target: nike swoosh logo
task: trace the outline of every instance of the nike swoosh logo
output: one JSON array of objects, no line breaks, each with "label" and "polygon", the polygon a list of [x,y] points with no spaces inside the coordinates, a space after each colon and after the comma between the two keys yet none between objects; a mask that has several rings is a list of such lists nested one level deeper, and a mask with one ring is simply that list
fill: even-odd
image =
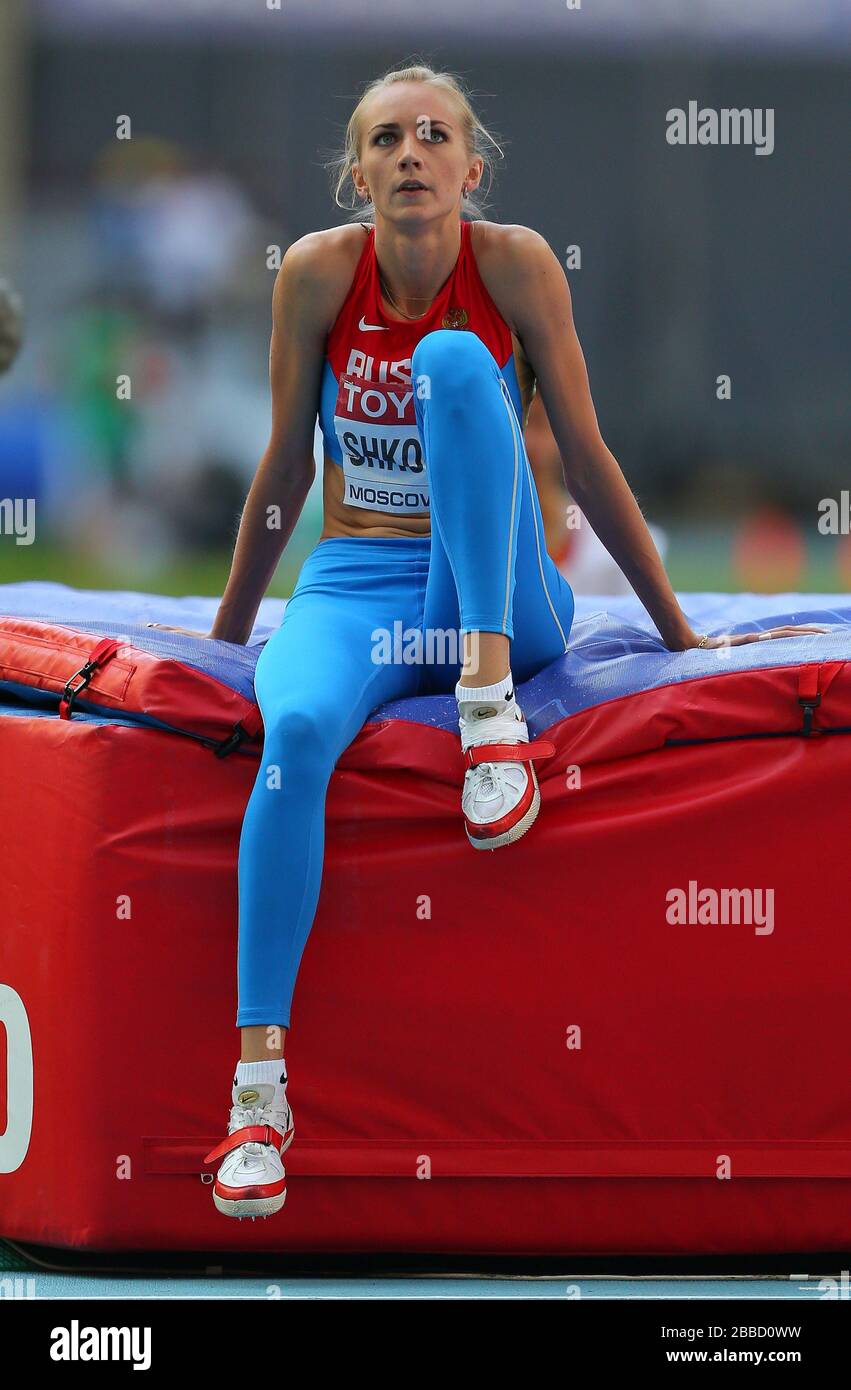
[{"label": "nike swoosh logo", "polygon": [[386,326],[378,325],[367,324],[363,316],[362,316],[359,323],[359,331],[387,331]]}]

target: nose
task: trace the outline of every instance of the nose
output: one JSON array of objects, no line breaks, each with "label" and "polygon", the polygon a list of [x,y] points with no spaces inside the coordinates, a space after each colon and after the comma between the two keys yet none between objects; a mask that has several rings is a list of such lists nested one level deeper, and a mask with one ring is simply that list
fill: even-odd
[{"label": "nose", "polygon": [[419,167],[421,163],[421,158],[419,146],[421,142],[416,135],[409,133],[404,138],[399,154],[399,168],[406,169],[412,164]]}]

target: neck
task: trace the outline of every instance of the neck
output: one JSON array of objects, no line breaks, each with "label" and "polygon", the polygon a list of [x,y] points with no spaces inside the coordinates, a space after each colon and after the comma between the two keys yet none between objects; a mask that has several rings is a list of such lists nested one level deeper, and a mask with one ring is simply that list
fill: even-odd
[{"label": "neck", "polygon": [[383,281],[401,311],[413,315],[424,313],[451,274],[460,253],[461,234],[460,221],[456,213],[439,223],[430,222],[427,226],[396,226],[376,213],[375,238],[375,255]]}]

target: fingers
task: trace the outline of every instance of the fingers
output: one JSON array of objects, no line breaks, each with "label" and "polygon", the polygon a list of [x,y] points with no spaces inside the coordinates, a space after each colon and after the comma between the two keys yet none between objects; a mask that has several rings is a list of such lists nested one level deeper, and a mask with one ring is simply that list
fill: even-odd
[{"label": "fingers", "polygon": [[823,625],[786,625],[759,632],[721,636],[710,639],[706,644],[705,650],[746,644],[751,642],[828,633],[831,627]]},{"label": "fingers", "polygon": [[759,634],[759,640],[766,640],[776,638],[825,633],[829,631],[828,627],[820,625],[790,625],[775,628]]}]

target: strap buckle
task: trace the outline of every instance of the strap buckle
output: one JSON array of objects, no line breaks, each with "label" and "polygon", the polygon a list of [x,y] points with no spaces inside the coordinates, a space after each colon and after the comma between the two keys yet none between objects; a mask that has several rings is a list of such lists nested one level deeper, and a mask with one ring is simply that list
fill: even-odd
[{"label": "strap buckle", "polygon": [[821,703],[822,695],[818,688],[820,667],[818,662],[802,668],[799,673],[798,688],[798,703],[802,710],[803,717],[802,730],[803,735],[809,737],[814,731],[814,712]]},{"label": "strap buckle", "polygon": [[813,732],[814,716],[814,712],[821,702],[821,693],[817,692],[814,696],[808,697],[798,695],[798,703],[802,707],[803,715],[802,733],[806,736],[810,736]]},{"label": "strap buckle", "polygon": [[[87,688],[95,672],[109,660],[117,652],[119,645],[117,639],[104,638],[96,645],[89,658],[79,670],[74,673],[65,685],[59,704],[59,718],[70,719],[74,701],[79,694]],[[73,684],[79,680],[79,684]]]},{"label": "strap buckle", "polygon": [[234,725],[231,734],[214,747],[215,756],[219,758],[225,757],[239,747],[242,743],[253,739],[257,737],[262,727],[262,717],[259,707],[255,705]]},{"label": "strap buckle", "polygon": [[217,744],[214,749],[215,757],[220,758],[225,757],[236,749],[251,736],[245,729],[241,722],[237,722],[228,738]]}]

